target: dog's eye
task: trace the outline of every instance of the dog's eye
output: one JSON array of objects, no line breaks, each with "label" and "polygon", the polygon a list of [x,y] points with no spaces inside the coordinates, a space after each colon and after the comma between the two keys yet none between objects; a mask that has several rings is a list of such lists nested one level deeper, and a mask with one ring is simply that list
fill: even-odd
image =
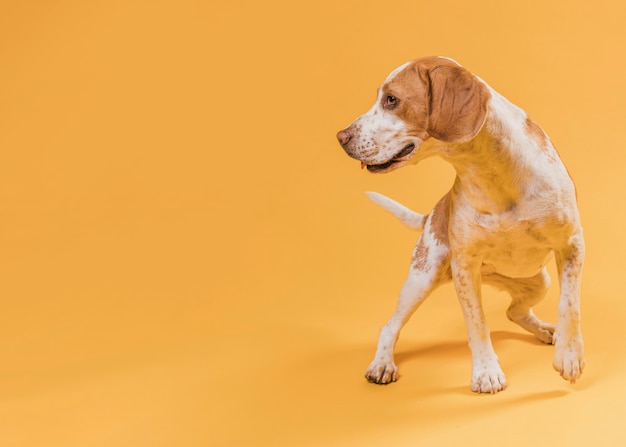
[{"label": "dog's eye", "polygon": [[392,95],[388,95],[385,99],[384,103],[384,107],[388,109],[392,109],[396,107],[399,101],[396,97]]}]

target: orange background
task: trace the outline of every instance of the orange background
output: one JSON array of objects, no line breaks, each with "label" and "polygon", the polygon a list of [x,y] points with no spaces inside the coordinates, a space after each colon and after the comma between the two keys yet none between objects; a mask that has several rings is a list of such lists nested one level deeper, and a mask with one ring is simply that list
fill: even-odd
[{"label": "orange background", "polygon": [[[626,400],[624,272],[626,72],[624,61],[626,7],[619,1],[343,1],[59,1],[2,2],[0,11],[0,446],[337,446],[482,445],[618,445],[626,441],[622,414]],[[480,396],[469,392],[470,360],[461,313],[452,286],[439,289],[408,323],[398,343],[399,382],[384,388],[368,384],[362,376],[374,352],[378,329],[392,313],[416,237],[367,200],[363,192],[375,189],[425,213],[448,190],[455,174],[438,158],[387,175],[371,176],[343,153],[334,134],[371,106],[377,86],[393,68],[410,59],[433,54],[452,56],[526,111],[549,132],[577,184],[588,249],[583,292],[583,323],[588,365],[582,380],[572,387],[551,370],[552,347],[542,345],[505,318],[508,296],[485,288],[485,308],[509,388],[496,396]],[[557,280],[536,313],[546,319],[556,318]]]}]

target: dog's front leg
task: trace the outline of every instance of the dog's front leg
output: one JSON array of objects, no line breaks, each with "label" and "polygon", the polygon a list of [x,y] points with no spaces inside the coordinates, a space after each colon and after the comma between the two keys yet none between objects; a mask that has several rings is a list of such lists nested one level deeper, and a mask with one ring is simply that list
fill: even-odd
[{"label": "dog's front leg", "polygon": [[494,394],[506,388],[506,380],[491,342],[489,329],[486,323],[482,307],[481,296],[481,261],[469,257],[453,256],[451,263],[453,279],[464,316],[472,358],[472,373],[471,388],[474,392]]},{"label": "dog's front leg", "polygon": [[367,370],[365,376],[369,382],[380,384],[387,384],[397,380],[397,367],[394,361],[394,350],[400,331],[415,311],[434,289],[450,278],[445,274],[448,268],[449,250],[446,244],[438,244],[433,238],[429,223],[419,240],[413,255],[413,261],[407,278],[401,290],[396,309],[393,315],[380,331],[377,348],[374,358]]},{"label": "dog's front leg", "polygon": [[418,307],[436,286],[436,271],[423,272],[412,267],[401,291],[396,310],[391,318],[381,329],[374,358],[367,370],[365,376],[370,383],[387,384],[397,380],[397,367],[394,361],[394,350],[400,331]]},{"label": "dog's front leg", "polygon": [[555,334],[555,353],[553,365],[563,378],[573,383],[579,378],[582,373],[585,364],[584,360],[583,343],[580,327],[580,287],[585,248],[582,234],[580,233],[571,238],[569,246],[563,251],[555,254],[560,283],[560,295],[557,324]]}]

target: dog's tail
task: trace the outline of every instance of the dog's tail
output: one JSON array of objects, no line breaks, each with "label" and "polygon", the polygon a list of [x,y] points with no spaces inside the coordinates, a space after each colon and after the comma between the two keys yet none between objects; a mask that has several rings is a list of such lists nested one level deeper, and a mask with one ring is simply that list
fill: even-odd
[{"label": "dog's tail", "polygon": [[416,212],[397,202],[381,194],[374,192],[367,192],[368,197],[373,201],[385,209],[396,217],[409,228],[415,230],[422,230],[427,216]]}]

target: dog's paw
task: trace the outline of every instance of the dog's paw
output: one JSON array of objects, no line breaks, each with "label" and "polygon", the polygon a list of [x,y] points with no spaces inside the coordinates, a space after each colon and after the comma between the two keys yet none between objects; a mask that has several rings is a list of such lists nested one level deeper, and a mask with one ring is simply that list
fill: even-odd
[{"label": "dog's paw", "polygon": [[370,383],[383,384],[388,384],[397,380],[397,374],[398,368],[392,361],[390,362],[376,361],[376,360],[371,363],[366,372],[365,377]]},{"label": "dog's paw", "polygon": [[554,344],[554,335],[556,326],[553,324],[544,322],[540,322],[535,331],[533,331],[537,338],[544,343],[549,344]]},{"label": "dog's paw", "polygon": [[510,310],[507,313],[508,318],[526,330],[534,334],[541,342],[548,344],[554,344],[554,335],[556,328],[555,324],[545,322],[536,317],[532,311],[529,311],[526,315],[516,314]]},{"label": "dog's paw", "polygon": [[556,340],[555,353],[553,364],[554,369],[566,380],[573,384],[582,375],[585,364],[582,339],[579,337],[575,337],[565,342],[561,343],[559,339]]},{"label": "dog's paw", "polygon": [[481,366],[474,369],[472,375],[471,390],[478,393],[485,393],[494,394],[505,389],[507,384],[505,376],[498,364],[496,364]]}]

